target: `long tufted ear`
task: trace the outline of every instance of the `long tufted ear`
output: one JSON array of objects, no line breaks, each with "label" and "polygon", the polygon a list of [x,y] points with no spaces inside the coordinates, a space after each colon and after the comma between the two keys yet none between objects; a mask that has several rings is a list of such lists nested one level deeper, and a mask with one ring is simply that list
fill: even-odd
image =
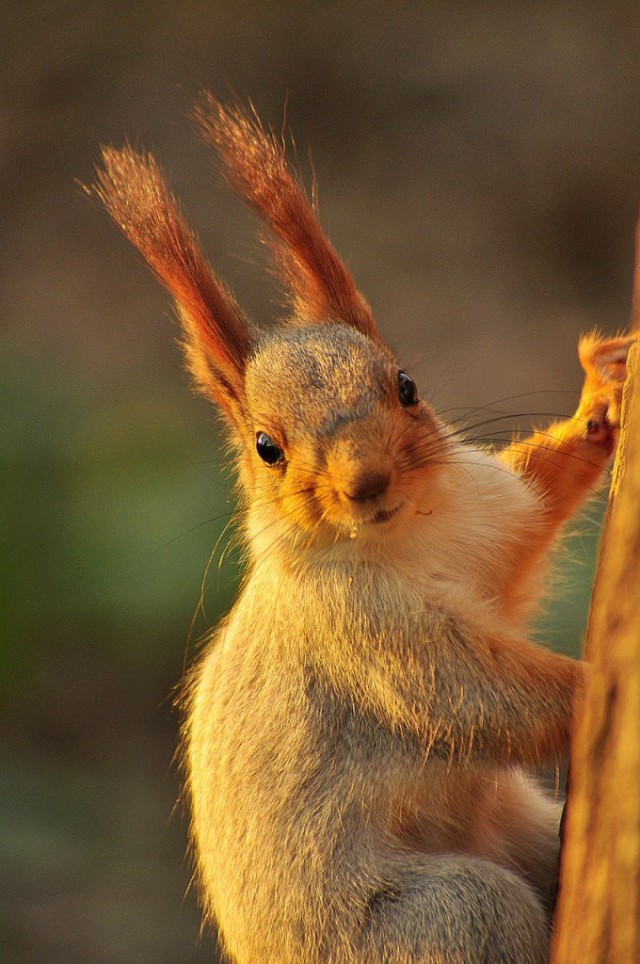
[{"label": "long tufted ear", "polygon": [[279,273],[291,291],[294,315],[303,322],[342,321],[352,325],[376,340],[380,338],[370,307],[357,289],[350,273],[322,229],[317,212],[307,197],[299,179],[286,163],[284,147],[273,135],[265,131],[255,113],[248,113],[238,107],[227,108],[208,93],[196,109],[195,116],[206,142],[213,146],[221,157],[229,183],[244,201],[255,210],[278,240],[271,242]]},{"label": "long tufted ear", "polygon": [[92,187],[118,226],[143,255],[158,278],[174,297],[182,320],[184,335],[183,344],[189,368],[200,390],[219,404],[232,420],[239,421],[243,409],[244,389],[244,371],[254,334],[253,329],[228,289],[213,273],[199,247],[197,240],[186,224],[157,164],[151,155],[142,155],[125,146],[122,150],[107,148],[102,151],[104,168],[97,171],[98,182]]}]

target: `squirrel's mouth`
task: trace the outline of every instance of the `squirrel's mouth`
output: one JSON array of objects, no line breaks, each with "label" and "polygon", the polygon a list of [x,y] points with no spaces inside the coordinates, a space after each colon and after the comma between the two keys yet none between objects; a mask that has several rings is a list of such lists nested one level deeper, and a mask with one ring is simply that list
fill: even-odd
[{"label": "squirrel's mouth", "polygon": [[366,532],[372,526],[381,526],[393,519],[401,510],[406,502],[402,501],[397,505],[388,509],[380,509],[371,516],[365,519],[356,520],[352,520],[349,534],[351,539],[355,539]]},{"label": "squirrel's mouth", "polygon": [[380,524],[388,521],[397,514],[401,507],[401,505],[397,505],[395,508],[380,510],[374,515],[370,521],[375,524]]}]

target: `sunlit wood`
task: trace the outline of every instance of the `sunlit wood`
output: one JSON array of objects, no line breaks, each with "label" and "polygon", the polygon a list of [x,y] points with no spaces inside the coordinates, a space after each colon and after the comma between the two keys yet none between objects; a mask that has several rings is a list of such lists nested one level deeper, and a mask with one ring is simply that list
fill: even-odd
[{"label": "sunlit wood", "polygon": [[[640,350],[636,345],[630,353],[623,409],[621,437],[614,469],[610,500],[587,636],[586,656],[593,668],[582,704],[577,710],[570,793],[564,842],[559,900],[552,960],[556,964],[574,964],[578,961],[593,964],[631,964],[640,960],[640,373]],[[634,323],[640,319],[640,268],[636,268],[634,291]]]}]

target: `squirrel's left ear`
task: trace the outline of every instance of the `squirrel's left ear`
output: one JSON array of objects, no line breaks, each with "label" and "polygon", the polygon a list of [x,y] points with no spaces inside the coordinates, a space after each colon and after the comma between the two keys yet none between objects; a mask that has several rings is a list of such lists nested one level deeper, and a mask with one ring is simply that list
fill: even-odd
[{"label": "squirrel's left ear", "polygon": [[196,120],[206,142],[214,147],[222,160],[229,183],[238,194],[260,217],[276,238],[269,242],[274,252],[277,269],[292,294],[293,321],[308,322],[340,321],[352,325],[377,341],[381,340],[371,309],[357,288],[351,274],[322,229],[316,209],[308,199],[299,179],[287,164],[283,144],[263,128],[255,113],[249,113],[238,107],[228,109],[208,93],[196,110]]},{"label": "squirrel's left ear", "polygon": [[155,160],[151,155],[142,155],[125,146],[122,150],[103,149],[104,168],[97,171],[98,183],[92,188],[123,232],[141,252],[158,278],[174,297],[182,322],[184,334],[183,344],[189,368],[199,389],[217,403],[232,421],[240,422],[244,406],[244,371],[255,335],[254,330],[228,289],[213,273],[194,236],[187,226]]}]

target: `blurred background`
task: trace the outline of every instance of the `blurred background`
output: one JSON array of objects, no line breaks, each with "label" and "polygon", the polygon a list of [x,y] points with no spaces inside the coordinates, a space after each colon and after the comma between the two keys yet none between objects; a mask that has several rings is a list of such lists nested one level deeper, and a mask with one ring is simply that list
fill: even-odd
[{"label": "blurred background", "polygon": [[[214,264],[253,315],[264,321],[277,313],[279,294],[267,272],[249,217],[221,185],[186,116],[201,89],[252,99],[265,122],[293,129],[299,163],[309,183],[309,149],[317,174],[323,220],[399,355],[424,392],[452,420],[499,418],[490,428],[499,443],[512,427],[571,412],[581,381],[575,348],[578,333],[595,325],[612,332],[627,322],[633,257],[633,229],[640,196],[640,9],[636,2],[341,2],[124,2],[120,0],[2,0],[3,44],[0,91],[2,402],[0,550],[0,960],[18,964],[123,964],[213,961],[216,953],[212,936],[202,935],[186,850],[187,820],[179,798],[177,686],[205,631],[229,606],[238,578],[238,555],[229,545],[232,490],[212,409],[192,395],[176,343],[177,329],[168,298],[78,182],[90,182],[101,144],[130,141],[156,152]],[[548,644],[577,653],[587,608],[595,542],[594,525],[586,520],[562,562],[562,575],[541,631]]]}]

